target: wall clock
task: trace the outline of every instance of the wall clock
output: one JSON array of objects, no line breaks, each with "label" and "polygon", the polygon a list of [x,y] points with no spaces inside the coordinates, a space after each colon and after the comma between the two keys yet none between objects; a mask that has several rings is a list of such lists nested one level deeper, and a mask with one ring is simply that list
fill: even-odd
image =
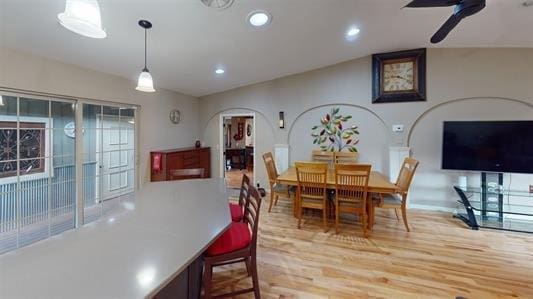
[{"label": "wall clock", "polygon": [[416,101],[426,101],[426,49],[415,49],[405,51],[377,54],[372,55],[372,80],[373,78],[372,99],[373,103],[403,102]]},{"label": "wall clock", "polygon": [[67,137],[71,138],[75,138],[75,123],[73,122],[68,122],[64,127],[64,133]]},{"label": "wall clock", "polygon": [[181,120],[181,114],[179,110],[177,109],[175,109],[171,111],[169,115],[170,121],[174,124],[179,124],[179,123]]}]

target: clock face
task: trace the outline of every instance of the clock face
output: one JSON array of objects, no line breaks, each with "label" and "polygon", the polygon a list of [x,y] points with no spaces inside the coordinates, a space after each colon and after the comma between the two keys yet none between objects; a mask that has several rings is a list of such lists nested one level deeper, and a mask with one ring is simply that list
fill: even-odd
[{"label": "clock face", "polygon": [[404,61],[402,62],[392,62],[383,64],[383,91],[388,92],[411,91],[415,89],[414,78],[414,61]]},{"label": "clock face", "polygon": [[177,109],[175,109],[171,111],[169,115],[170,121],[174,124],[178,124],[181,120],[181,114],[179,110]]}]

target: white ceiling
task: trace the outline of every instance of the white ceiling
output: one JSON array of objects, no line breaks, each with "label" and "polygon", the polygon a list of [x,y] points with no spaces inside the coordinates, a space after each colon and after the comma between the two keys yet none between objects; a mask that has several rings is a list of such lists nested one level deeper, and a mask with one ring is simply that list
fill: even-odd
[{"label": "white ceiling", "polygon": [[[165,88],[196,96],[200,96],[322,67],[379,52],[421,47],[432,47],[428,40],[452,12],[452,8],[401,9],[410,0],[236,0],[231,8],[220,11],[204,7],[199,0],[99,0],[103,21],[108,37],[102,40],[81,37],[58,25],[56,15],[64,10],[65,0],[0,0],[0,45],[92,69],[121,76],[135,81],[143,65],[143,31],[136,23],[141,18],[151,20],[154,27],[149,33],[149,67],[157,88]],[[525,8],[520,4],[525,0],[487,0],[487,7],[479,13],[463,21],[438,47],[533,47],[533,7]],[[246,24],[246,17],[249,12],[257,9],[265,9],[273,15],[273,21],[269,28],[256,31]],[[354,42],[345,41],[344,34],[350,25],[357,25],[362,31]],[[226,74],[217,77],[212,71],[219,65],[226,67]]]}]

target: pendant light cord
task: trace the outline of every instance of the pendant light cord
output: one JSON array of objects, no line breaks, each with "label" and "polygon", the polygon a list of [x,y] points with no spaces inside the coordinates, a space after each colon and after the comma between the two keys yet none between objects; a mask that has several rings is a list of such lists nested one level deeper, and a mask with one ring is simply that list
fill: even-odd
[{"label": "pendant light cord", "polygon": [[145,27],[145,54],[144,52],[145,64],[144,69],[147,70],[147,30]]}]

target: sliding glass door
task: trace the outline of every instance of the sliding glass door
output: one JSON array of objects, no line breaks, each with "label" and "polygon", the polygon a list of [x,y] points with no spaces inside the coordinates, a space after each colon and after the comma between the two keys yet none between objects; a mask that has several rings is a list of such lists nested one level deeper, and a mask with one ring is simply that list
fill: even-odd
[{"label": "sliding glass door", "polygon": [[[129,106],[88,104],[81,101],[10,95],[1,95],[0,100],[0,254],[38,241],[95,220],[105,213],[109,213],[119,206],[123,199],[135,190],[136,182],[136,135],[135,116],[137,108]],[[76,124],[81,126],[81,137],[76,134]],[[80,119],[76,119],[76,114],[81,115]],[[84,217],[76,218],[77,214]],[[81,183],[77,183],[77,176]]]},{"label": "sliding glass door", "polygon": [[84,169],[83,173],[84,187],[84,207],[85,223],[92,221],[101,215],[113,211],[121,202],[124,196],[132,193],[135,187],[135,108],[87,104],[83,104],[83,129],[84,133],[83,144]]},{"label": "sliding glass door", "polygon": [[35,99],[23,97],[3,96],[0,107],[0,253],[26,245],[73,228],[75,224],[76,181],[75,174],[75,139],[64,135],[64,124],[74,123],[74,102],[54,100]]}]

